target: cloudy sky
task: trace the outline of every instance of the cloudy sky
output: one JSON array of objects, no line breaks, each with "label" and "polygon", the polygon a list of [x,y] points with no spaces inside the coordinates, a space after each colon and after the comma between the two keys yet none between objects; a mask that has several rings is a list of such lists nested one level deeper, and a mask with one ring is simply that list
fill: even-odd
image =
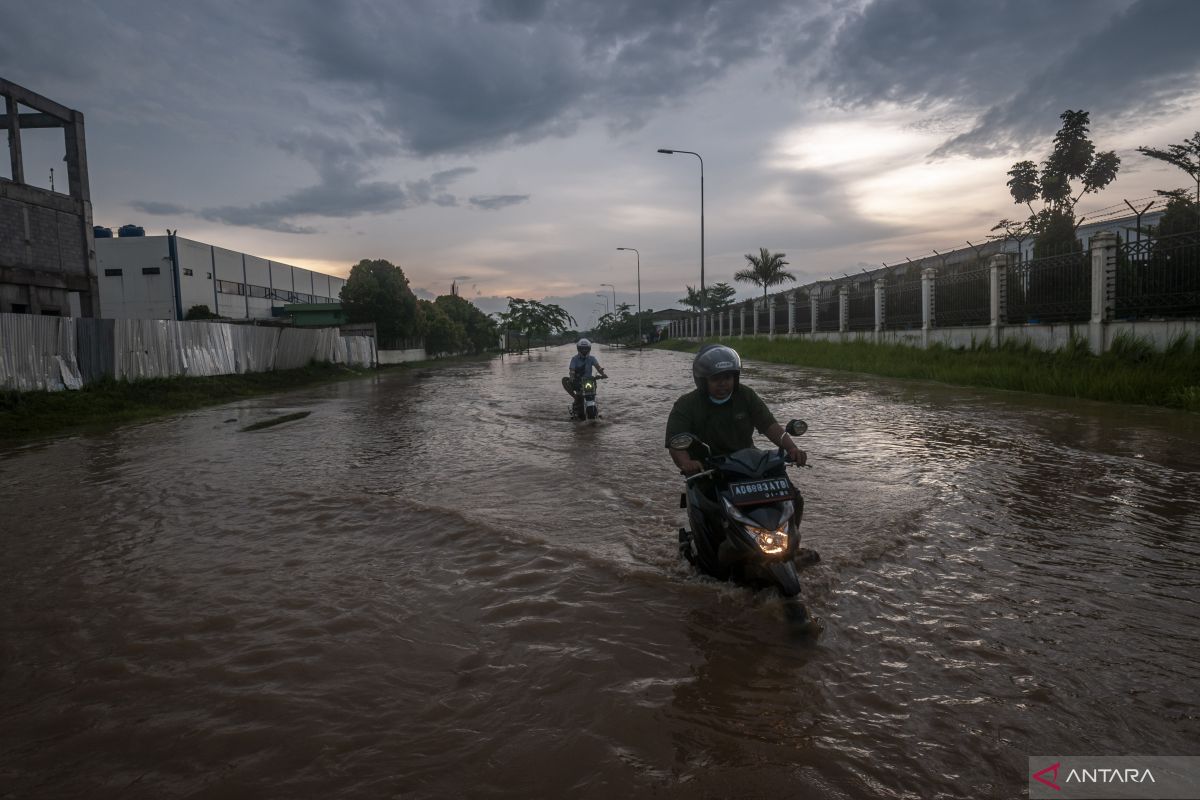
[{"label": "cloudy sky", "polygon": [[[760,246],[783,252],[801,283],[984,240],[996,219],[1021,213],[1007,195],[1005,172],[1015,160],[1044,158],[1063,109],[1088,109],[1096,144],[1122,155],[1121,174],[1109,189],[1080,203],[1084,214],[1189,183],[1187,176],[1137,154],[1135,147],[1180,142],[1200,127],[1200,3],[1193,0],[790,0],[459,0],[199,2],[0,0],[0,76],[85,113],[95,222],[113,227],[129,223],[340,275],[361,258],[386,258],[402,266],[415,289],[443,295],[455,278],[486,311],[502,309],[505,295],[560,301],[584,324],[605,306],[597,292],[635,303],[635,256],[616,247],[639,249],[643,306],[664,309],[699,280],[700,161],[692,155],[660,155],[659,147],[696,151],[704,158],[705,280],[726,282]],[[27,180],[47,186],[54,166],[62,189],[61,135],[30,130],[25,141]]]}]

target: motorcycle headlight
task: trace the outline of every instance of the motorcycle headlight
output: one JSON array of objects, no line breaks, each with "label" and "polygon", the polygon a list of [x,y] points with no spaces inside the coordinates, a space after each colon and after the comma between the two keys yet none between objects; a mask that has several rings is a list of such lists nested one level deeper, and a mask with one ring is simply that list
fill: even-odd
[{"label": "motorcycle headlight", "polygon": [[786,523],[777,530],[770,530],[748,525],[747,530],[755,539],[758,546],[765,554],[772,555],[783,553],[788,548],[788,538],[787,527]]}]

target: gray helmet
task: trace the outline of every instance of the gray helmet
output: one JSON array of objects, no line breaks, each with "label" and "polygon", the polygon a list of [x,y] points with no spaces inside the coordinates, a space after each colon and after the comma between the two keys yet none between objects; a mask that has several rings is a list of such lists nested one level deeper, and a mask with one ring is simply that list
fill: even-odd
[{"label": "gray helmet", "polygon": [[741,361],[737,352],[731,348],[723,345],[710,344],[702,347],[694,358],[692,367],[693,375],[697,388],[707,390],[707,378],[724,372],[733,372],[735,376],[735,389],[740,382]]},{"label": "gray helmet", "polygon": [[591,345],[590,341],[586,338],[580,338],[576,344],[578,352],[582,355],[586,355],[590,353]]}]

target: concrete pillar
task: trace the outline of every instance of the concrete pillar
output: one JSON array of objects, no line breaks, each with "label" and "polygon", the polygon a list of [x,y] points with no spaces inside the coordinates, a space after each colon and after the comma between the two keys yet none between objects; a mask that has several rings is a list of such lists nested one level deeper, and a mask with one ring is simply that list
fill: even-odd
[{"label": "concrete pillar", "polygon": [[935,317],[934,300],[934,283],[937,271],[933,268],[925,268],[921,273],[922,289],[922,347],[928,348],[930,343],[930,336]]},{"label": "concrete pillar", "polygon": [[811,323],[811,333],[815,334],[818,330],[819,300],[820,286],[816,286],[810,293]]},{"label": "concrete pillar", "polygon": [[739,312],[739,335],[744,338],[745,335],[745,314],[746,308],[744,304],[739,304],[738,308]]},{"label": "concrete pillar", "polygon": [[989,261],[989,285],[990,307],[989,339],[993,347],[999,347],[1001,343],[1001,328],[1005,321],[1006,305],[1006,282],[1008,258],[1008,254],[994,254]]},{"label": "concrete pillar", "polygon": [[727,309],[729,336],[732,338],[734,334],[734,312],[732,306]]},{"label": "concrete pillar", "polygon": [[773,341],[776,324],[776,298],[772,296],[767,299],[768,309],[768,339]]},{"label": "concrete pillar", "polygon": [[885,313],[886,281],[882,278],[877,278],[874,283],[874,328],[877,342],[880,340],[885,322]]},{"label": "concrete pillar", "polygon": [[1092,352],[1096,354],[1103,353],[1106,348],[1105,328],[1114,311],[1117,253],[1120,240],[1117,235],[1110,232],[1100,232],[1092,237],[1090,242],[1092,295],[1091,300],[1091,318],[1089,324],[1089,344]]},{"label": "concrete pillar", "polygon": [[838,286],[839,300],[839,332],[844,333],[848,332],[849,304],[849,296],[850,286],[845,283]]},{"label": "concrete pillar", "polygon": [[787,296],[788,318],[788,336],[796,334],[795,324],[796,312],[796,296],[794,292],[789,292]]}]

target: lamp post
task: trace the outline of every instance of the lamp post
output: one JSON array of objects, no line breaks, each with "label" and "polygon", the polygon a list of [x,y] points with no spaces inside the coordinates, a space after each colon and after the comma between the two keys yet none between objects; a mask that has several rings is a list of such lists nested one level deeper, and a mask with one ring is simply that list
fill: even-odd
[{"label": "lamp post", "polygon": [[634,251],[637,259],[637,286],[638,308],[638,340],[640,345],[642,338],[642,309],[640,291],[640,254],[636,248],[618,247],[618,251]]},{"label": "lamp post", "polygon": [[700,338],[703,339],[705,334],[705,322],[704,318],[705,306],[704,263],[704,182],[703,159],[697,152],[689,151],[659,148],[658,152],[664,154],[674,154],[679,153],[695,155],[700,160],[700,211],[701,235],[700,240],[701,244],[700,251],[700,294],[699,298],[700,304],[699,308],[700,312],[699,329]]},{"label": "lamp post", "polygon": [[602,283],[599,285],[609,287],[612,289],[613,299],[613,305],[612,307],[615,314],[617,307],[617,302],[615,290],[615,286],[611,284],[606,283]]}]

